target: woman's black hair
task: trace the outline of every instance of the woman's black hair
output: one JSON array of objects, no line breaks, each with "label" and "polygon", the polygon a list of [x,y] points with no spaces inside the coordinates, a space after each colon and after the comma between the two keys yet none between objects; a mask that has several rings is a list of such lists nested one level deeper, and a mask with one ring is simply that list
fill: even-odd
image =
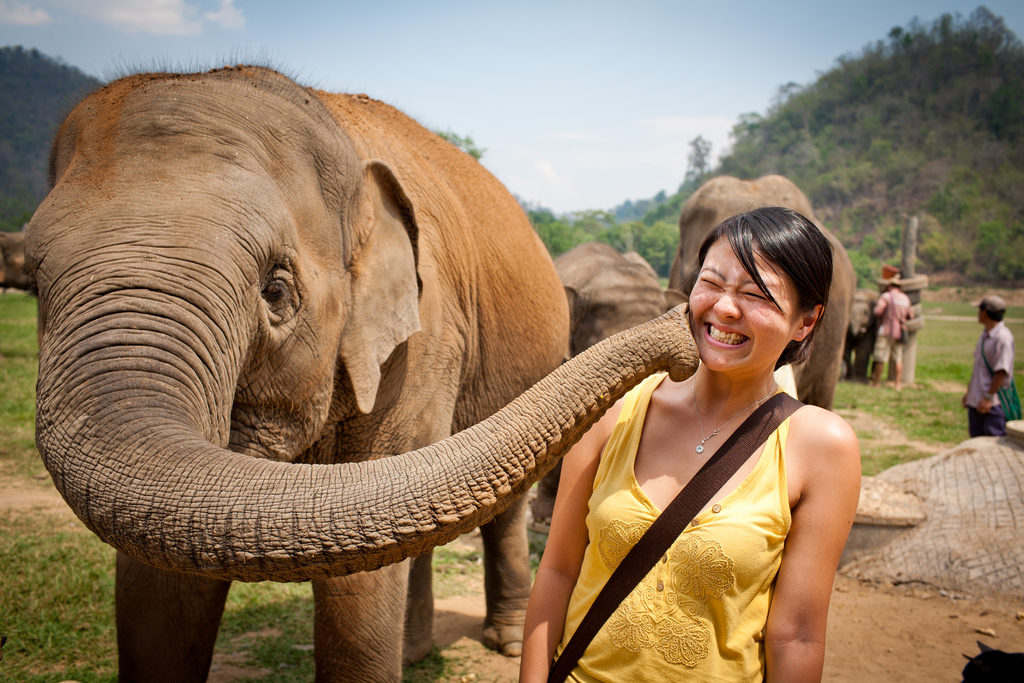
[{"label": "woman's black hair", "polygon": [[717,225],[704,240],[698,251],[698,269],[702,266],[710,246],[723,237],[727,238],[733,251],[757,286],[776,307],[782,309],[765,284],[755,264],[755,254],[760,256],[786,274],[795,285],[800,310],[807,313],[820,303],[822,311],[813,329],[802,341],[793,340],[786,346],[775,367],[804,360],[809,353],[811,342],[825,314],[833,274],[833,256],[831,243],[811,221],[796,211],[781,207],[763,207],[725,219]]}]

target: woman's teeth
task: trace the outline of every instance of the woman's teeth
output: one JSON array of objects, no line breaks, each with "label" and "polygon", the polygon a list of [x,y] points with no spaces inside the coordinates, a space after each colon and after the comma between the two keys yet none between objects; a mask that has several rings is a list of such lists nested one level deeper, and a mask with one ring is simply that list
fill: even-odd
[{"label": "woman's teeth", "polygon": [[722,331],[711,325],[708,326],[710,336],[715,340],[722,343],[733,345],[737,345],[743,343],[748,338],[743,335],[736,333],[727,333]]}]

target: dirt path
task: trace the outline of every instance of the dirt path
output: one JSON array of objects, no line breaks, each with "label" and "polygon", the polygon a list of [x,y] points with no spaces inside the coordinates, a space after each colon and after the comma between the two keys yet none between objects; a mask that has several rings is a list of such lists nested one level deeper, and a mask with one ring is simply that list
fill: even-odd
[{"label": "dirt path", "polygon": [[[960,681],[960,673],[966,661],[962,654],[976,654],[978,639],[995,648],[1015,651],[1024,650],[1024,621],[1017,618],[1024,608],[1020,601],[1006,601],[997,597],[953,596],[922,586],[878,586],[839,576],[831,602],[824,680],[839,683],[863,683],[871,681],[890,681],[932,683]],[[484,611],[482,597],[469,595],[438,601],[435,622],[435,641],[444,656],[456,660],[453,675],[445,681],[503,682],[516,680],[519,660],[506,658],[484,648],[480,641]]]},{"label": "dirt path", "polygon": [[[838,575],[830,607],[824,681],[840,683],[861,683],[877,681],[936,683],[960,681],[966,654],[978,654],[977,640],[1006,651],[1024,651],[1024,599],[995,595],[955,595],[923,585],[880,585]],[[452,676],[442,680],[455,683],[516,681],[519,659],[509,659],[488,650],[480,643],[484,607],[479,579],[472,580],[479,585],[466,587],[474,593],[436,601],[435,642],[444,656],[454,661]],[[454,543],[475,545],[478,541],[472,534]]]},{"label": "dirt path", "polygon": [[[1024,599],[1010,596],[952,594],[924,585],[885,585],[864,582],[839,574],[831,602],[824,680],[838,683],[876,681],[936,683],[959,681],[965,654],[976,654],[978,639],[995,648],[1024,652]],[[461,595],[437,600],[433,639],[448,663],[449,674],[438,680],[452,683],[516,681],[519,659],[504,657],[484,648],[481,642],[484,605],[480,575],[469,574]],[[72,515],[55,491],[43,482],[19,483],[8,480],[0,483],[0,507],[10,511],[45,510],[64,515]],[[221,683],[258,678],[260,672],[222,660],[213,679]],[[479,534],[474,532],[453,543],[479,549]]]}]

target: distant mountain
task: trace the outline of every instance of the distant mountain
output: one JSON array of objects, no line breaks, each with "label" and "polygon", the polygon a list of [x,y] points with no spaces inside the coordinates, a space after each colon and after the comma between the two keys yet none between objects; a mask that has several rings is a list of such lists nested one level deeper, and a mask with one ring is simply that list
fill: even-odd
[{"label": "distant mountain", "polygon": [[35,50],[19,46],[0,47],[0,121],[0,230],[19,229],[28,219],[48,190],[48,164],[49,150],[56,128],[74,104],[86,94],[100,86],[102,82]]},{"label": "distant mountain", "polygon": [[[927,26],[916,20],[905,27],[893,27],[886,38],[864,47],[860,54],[840,57],[833,68],[808,85],[786,84],[766,114],[744,114],[733,129],[733,149],[708,176],[726,174],[747,179],[778,172],[792,179],[810,198],[817,214],[847,247],[862,278],[877,276],[879,262],[898,262],[901,229],[908,215],[921,216],[918,255],[922,272],[979,282],[1024,280],[1024,46],[1003,20],[981,6],[966,19],[946,13]],[[680,205],[698,186],[687,181],[676,194],[647,204],[643,223],[678,219]]]}]

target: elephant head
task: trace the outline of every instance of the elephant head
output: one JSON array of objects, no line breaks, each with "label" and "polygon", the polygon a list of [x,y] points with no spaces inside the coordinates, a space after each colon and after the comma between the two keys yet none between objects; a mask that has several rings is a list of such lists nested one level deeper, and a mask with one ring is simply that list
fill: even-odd
[{"label": "elephant head", "polygon": [[879,295],[877,291],[862,289],[857,289],[854,295],[850,311],[850,318],[845,343],[843,360],[846,369],[845,378],[855,380],[866,381],[870,372],[870,359],[877,335],[877,320],[874,314],[874,307]]},{"label": "elephant head", "polygon": [[385,163],[361,159],[318,95],[269,70],[254,69],[242,80],[225,70],[193,75],[148,74],[115,81],[79,103],[59,129],[51,156],[52,189],[27,228],[28,265],[38,286],[42,338],[37,396],[37,445],[56,487],[87,526],[114,547],[157,567],[238,580],[302,580],[370,569],[424,552],[488,520],[540,476],[625,389],[653,370],[668,369],[679,379],[694,371],[696,355],[678,309],[564,367],[485,422],[435,445],[392,458],[332,465],[295,461],[334,437],[322,428],[339,414],[368,413],[382,400],[381,367],[386,358],[400,371],[406,340],[419,329],[418,222],[405,190]]},{"label": "elephant head", "polygon": [[855,338],[863,337],[875,325],[874,307],[878,297],[878,291],[863,289],[858,289],[854,294],[850,315],[849,326],[849,334]]},{"label": "elephant head", "polygon": [[30,290],[31,283],[25,267],[25,252],[24,247],[25,231],[18,232],[0,232],[0,288],[5,287],[23,290]]},{"label": "elephant head", "polygon": [[570,354],[576,355],[605,338],[654,318],[685,301],[685,296],[676,289],[663,289],[653,268],[636,252],[621,254],[609,245],[597,242],[590,242],[579,245],[559,256],[555,261],[556,270],[566,292],[570,313]]}]

